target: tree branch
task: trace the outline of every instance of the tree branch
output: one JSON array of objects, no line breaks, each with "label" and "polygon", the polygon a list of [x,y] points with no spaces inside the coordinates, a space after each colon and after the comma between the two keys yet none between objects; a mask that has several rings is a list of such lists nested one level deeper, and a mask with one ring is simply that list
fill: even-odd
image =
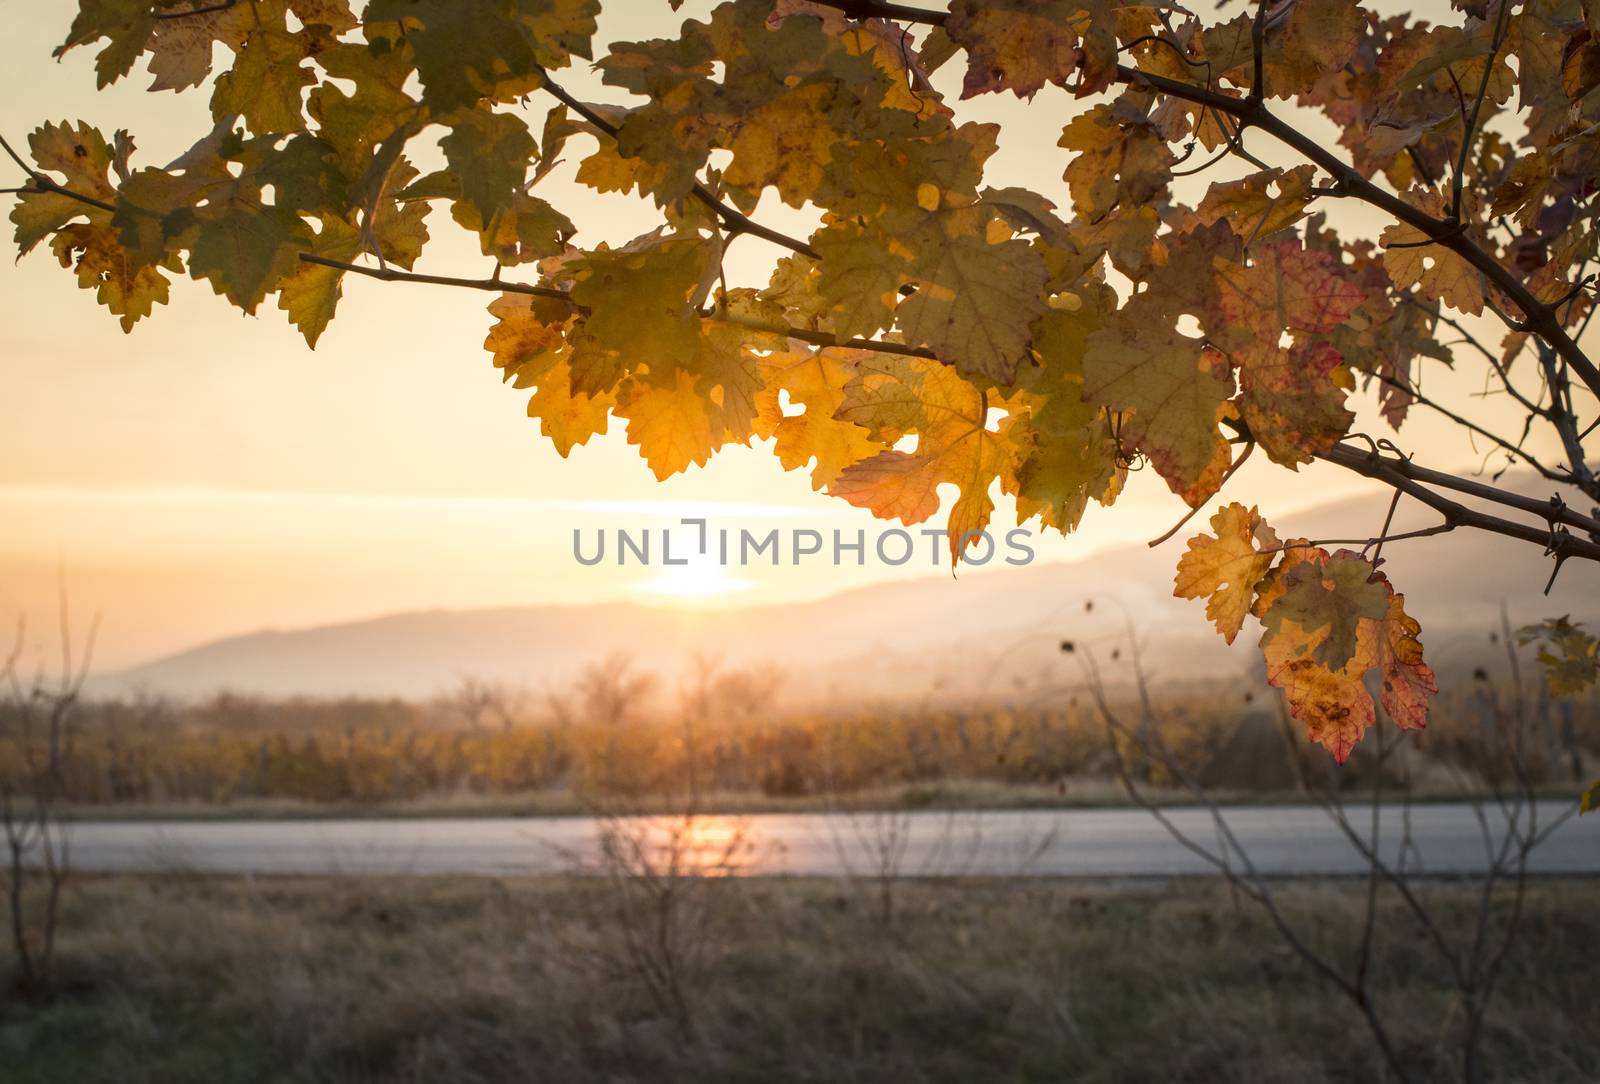
[{"label": "tree branch", "polygon": [[1581,487],[1579,480],[1570,474],[1561,474],[1546,466],[1522,448],[1423,394],[1410,384],[1379,373],[1375,378],[1386,385],[1410,395],[1415,403],[1431,409],[1470,432],[1489,441],[1548,480]]},{"label": "tree branch", "polygon": [[[1600,543],[1557,529],[1557,525],[1576,525],[1585,531],[1600,530],[1600,524],[1554,502],[1546,503],[1418,467],[1403,460],[1388,459],[1341,445],[1317,457],[1396,488],[1445,516],[1454,526],[1469,527],[1536,544],[1555,556],[1559,563],[1573,557],[1600,562]],[[1544,529],[1481,512],[1435,492],[1422,482],[1470,493],[1542,517],[1552,526]]]},{"label": "tree branch", "polygon": [[[813,259],[819,258],[818,253],[809,244],[759,223],[721,200],[707,186],[697,181],[694,185],[691,194],[713,212],[730,234],[747,234],[758,237]],[[615,141],[619,129],[591,106],[568,92],[541,69],[542,88]]]},{"label": "tree branch", "polygon": [[[1302,131],[1271,112],[1260,97],[1234,97],[1120,64],[1116,66],[1115,81],[1176,97],[1233,116],[1246,125],[1261,128],[1330,174],[1345,194],[1379,208],[1465,259],[1506,295],[1523,314],[1525,327],[1549,343],[1591,391],[1600,397],[1600,371],[1561,324],[1553,307],[1540,302],[1512,272],[1469,239],[1458,223],[1447,222],[1410,205],[1375,184]],[[883,18],[934,26],[944,26],[948,13],[871,0],[817,0],[822,4],[856,18]]]},{"label": "tree branch", "polygon": [[[520,294],[561,301],[579,312],[588,311],[561,289],[490,278],[475,279],[408,272],[389,267],[369,267],[302,251],[298,256],[302,262],[335,269],[387,282],[401,282],[478,290],[487,292]],[[842,340],[830,333],[784,325],[774,325],[726,314],[703,313],[704,318],[760,332],[783,336],[825,348],[853,349],[940,361],[940,356],[928,349],[899,343],[861,338]]]},{"label": "tree branch", "polygon": [[76,191],[58,183],[29,165],[13,148],[4,136],[0,136],[0,147],[27,175],[33,187],[13,190],[18,194],[52,192],[96,208],[109,212],[115,212],[115,205]]},{"label": "tree branch", "polygon": [[1493,72],[1494,65],[1504,41],[1509,24],[1507,17],[1510,7],[1510,3],[1502,3],[1498,13],[1496,34],[1492,49],[1487,61],[1470,114],[1465,120],[1461,147],[1452,178],[1451,218],[1459,221],[1463,196],[1463,185],[1465,170],[1473,143],[1473,137]]}]

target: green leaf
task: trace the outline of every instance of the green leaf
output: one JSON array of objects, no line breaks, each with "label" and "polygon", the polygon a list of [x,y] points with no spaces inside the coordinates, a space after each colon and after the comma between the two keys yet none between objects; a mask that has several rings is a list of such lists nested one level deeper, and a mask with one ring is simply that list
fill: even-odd
[{"label": "green leaf", "polygon": [[238,199],[197,221],[188,266],[193,277],[209,281],[214,290],[251,315],[266,295],[299,269],[298,252],[311,246],[313,239],[304,222],[289,207],[265,207]]},{"label": "green leaf", "polygon": [[1330,671],[1342,670],[1356,653],[1358,624],[1362,618],[1381,620],[1387,616],[1390,596],[1383,584],[1373,581],[1374,566],[1362,558],[1336,555],[1326,560],[1305,561],[1292,567],[1285,579],[1285,589],[1262,620],[1268,631],[1262,643],[1269,644],[1281,634],[1285,620],[1298,625],[1303,632],[1313,635],[1327,629],[1312,651],[1312,659]]}]

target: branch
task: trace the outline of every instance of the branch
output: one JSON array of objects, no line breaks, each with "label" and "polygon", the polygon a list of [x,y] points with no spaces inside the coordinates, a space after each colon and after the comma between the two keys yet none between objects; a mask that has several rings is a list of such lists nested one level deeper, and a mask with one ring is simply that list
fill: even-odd
[{"label": "branch", "polygon": [[1506,392],[1531,414],[1547,417],[1549,411],[1530,400],[1511,383],[1507,366],[1500,357],[1486,346],[1459,320],[1449,315],[1436,305],[1426,304],[1411,294],[1405,294],[1401,300],[1419,309],[1437,321],[1450,327],[1460,334],[1462,341],[1481,355],[1497,373]]},{"label": "branch", "polygon": [[1571,400],[1570,384],[1563,366],[1559,365],[1551,350],[1542,343],[1537,346],[1536,352],[1550,390],[1552,403],[1548,416],[1559,435],[1575,476],[1574,484],[1592,499],[1600,500],[1600,484],[1587,463],[1581,435],[1577,431],[1577,421]]},{"label": "branch", "polygon": [[1250,94],[1251,98],[1259,100],[1264,97],[1264,29],[1267,0],[1258,0],[1251,31],[1252,51],[1252,71],[1253,77]]},{"label": "branch", "polygon": [[[571,299],[570,294],[561,289],[489,278],[479,279],[424,274],[398,270],[391,267],[370,267],[304,252],[299,254],[300,261],[389,282],[402,282],[479,290],[488,292],[521,294],[554,300],[567,304],[580,313],[588,310]],[[703,313],[704,318],[761,332],[783,336],[826,348],[856,349],[943,362],[939,355],[926,348],[899,343],[861,338],[842,340],[830,333],[784,325],[774,325],[725,314]]]},{"label": "branch", "polygon": [[[1245,124],[1265,130],[1335,178],[1337,190],[1376,207],[1419,231],[1469,262],[1506,295],[1524,315],[1522,330],[1532,331],[1550,344],[1590,389],[1600,397],[1600,371],[1558,320],[1554,307],[1541,303],[1512,272],[1468,238],[1458,223],[1446,222],[1410,205],[1375,184],[1296,127],[1271,112],[1260,97],[1238,98],[1120,64],[1116,66],[1115,81],[1176,97],[1233,116]],[[871,0],[817,0],[854,18],[881,18],[943,27],[948,13]]]},{"label": "branch", "polygon": [[[1443,515],[1453,526],[1469,527],[1540,545],[1557,559],[1557,571],[1564,560],[1574,557],[1600,562],[1600,544],[1557,528],[1556,524],[1575,524],[1585,531],[1600,529],[1600,523],[1572,512],[1558,502],[1545,503],[1415,466],[1403,460],[1388,459],[1341,445],[1317,457],[1396,488]],[[1423,485],[1424,481],[1480,496],[1542,517],[1551,525],[1544,529],[1481,512],[1451,499]]]},{"label": "branch", "polygon": [[[1183,517],[1166,532],[1146,544],[1150,548],[1156,548],[1170,539],[1202,509],[1207,506],[1203,504],[1190,509]],[[1254,442],[1245,443],[1244,449],[1240,456],[1229,465],[1212,495],[1215,496],[1232,476],[1240,469],[1249,457],[1255,446]]]},{"label": "branch", "polygon": [[[1558,523],[1589,533],[1600,533],[1600,521],[1555,504],[1415,465],[1408,461],[1398,460],[1385,462],[1390,469],[1411,480],[1448,489],[1533,515],[1552,523]],[[1366,461],[1372,457],[1347,448],[1337,449],[1321,457],[1336,462],[1352,457]]]},{"label": "branch", "polygon": [[1521,461],[1548,480],[1571,485],[1580,485],[1578,479],[1569,474],[1561,474],[1543,464],[1518,445],[1514,444],[1426,396],[1409,384],[1379,373],[1373,375],[1382,383],[1410,395],[1414,402],[1431,409],[1463,428],[1493,443],[1515,459]]},{"label": "branch", "polygon": [[1502,3],[1497,18],[1496,36],[1482,76],[1470,115],[1465,120],[1461,147],[1452,178],[1452,193],[1451,218],[1459,221],[1463,196],[1464,173],[1473,143],[1473,136],[1493,72],[1494,65],[1504,41],[1509,24],[1506,16],[1510,8],[1510,3]]},{"label": "branch", "polygon": [[169,10],[152,12],[151,17],[157,20],[176,20],[225,11],[235,7],[239,0],[217,0],[217,2],[210,3],[197,7],[179,11]]},{"label": "branch", "polygon": [[34,169],[18,154],[4,137],[0,135],[0,148],[27,174],[33,188],[7,190],[19,194],[33,194],[47,192],[55,193],[92,207],[114,213],[116,209],[115,205],[85,194],[76,192]]},{"label": "branch", "polygon": [[[697,181],[694,185],[691,194],[712,211],[731,234],[750,234],[813,259],[819,259],[817,251],[808,244],[757,222],[719,199],[708,187]],[[572,95],[552,79],[547,72],[540,69],[542,88],[615,141],[620,130],[591,106]]]}]

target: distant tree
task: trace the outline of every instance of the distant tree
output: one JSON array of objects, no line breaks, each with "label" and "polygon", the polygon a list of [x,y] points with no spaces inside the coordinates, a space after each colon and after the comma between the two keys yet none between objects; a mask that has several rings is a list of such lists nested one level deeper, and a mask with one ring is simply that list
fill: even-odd
[{"label": "distant tree", "polygon": [[[1439,513],[1434,527],[1338,540],[1280,539],[1252,506],[1224,504],[1179,563],[1177,594],[1198,599],[1228,641],[1256,616],[1269,673],[1312,738],[1343,760],[1377,716],[1363,678],[1377,670],[1383,706],[1402,728],[1422,727],[1435,686],[1412,619],[1377,563],[1384,544],[1464,528],[1499,532],[1561,563],[1600,560],[1600,487],[1591,458],[1600,371],[1581,341],[1594,312],[1600,146],[1600,6],[1593,0],[1459,0],[1448,24],[1379,16],[1348,0],[1258,0],[1230,18],[1206,19],[1167,3],[1108,0],[954,0],[947,9],[858,0],[731,0],[666,40],[614,43],[595,63],[628,104],[583,102],[550,73],[594,56],[597,0],[280,0],[84,0],[59,52],[95,43],[99,85],[122,79],[146,56],[156,92],[209,86],[215,127],[168,167],[135,167],[130,135],[48,123],[32,134],[13,220],[21,253],[43,242],[130,329],[185,271],[251,314],[271,295],[313,346],[335,314],[346,276],[495,292],[487,349],[563,456],[617,419],[659,479],[704,462],[720,447],[768,438],[786,469],[809,467],[812,486],[909,525],[935,515],[944,483],[960,489],[947,521],[953,563],[981,544],[997,482],[1027,520],[1070,532],[1092,502],[1113,504],[1130,470],[1147,464],[1196,511],[1209,503],[1256,448],[1287,470],[1319,460],[1376,480]],[[1041,192],[983,184],[1000,126],[962,121],[929,79],[950,62],[964,66],[961,98],[1062,86],[1089,103],[1063,127],[1064,210]],[[1373,388],[1388,426],[1431,411],[1568,495],[1543,500],[1418,464],[1392,441],[1353,430],[1356,385]],[[574,245],[579,226],[534,191],[578,139],[585,148],[576,180],[600,192],[638,192],[660,207],[661,226],[621,247]],[[418,271],[433,203],[476,237],[493,270],[486,278]],[[1476,396],[1436,398],[1425,371],[1442,365],[1479,373],[1498,410],[1491,420]],[[739,242],[769,244],[776,257],[765,282],[730,284],[723,255]],[[752,218],[767,191],[818,221],[808,237],[790,236]],[[1179,201],[1172,182],[1217,169],[1217,179],[1193,207]],[[444,167],[424,176],[407,154],[436,138]],[[1376,244],[1360,232],[1374,213],[1384,222]],[[1484,313],[1504,324],[1503,339],[1484,336]]]}]

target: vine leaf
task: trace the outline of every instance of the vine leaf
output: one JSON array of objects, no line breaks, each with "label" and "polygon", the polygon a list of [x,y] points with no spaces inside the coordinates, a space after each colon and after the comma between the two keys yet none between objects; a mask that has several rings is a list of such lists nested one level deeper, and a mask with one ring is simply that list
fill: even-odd
[{"label": "vine leaf", "polygon": [[1172,490],[1195,508],[1217,490],[1231,460],[1229,445],[1220,436],[1219,421],[1231,415],[1234,386],[1232,366],[1223,354],[1180,332],[1136,301],[1118,312],[1108,326],[1096,330],[1088,338],[1083,360],[1085,398],[1110,410],[1131,412],[1121,423],[1121,440],[1144,453]]},{"label": "vine leaf", "polygon": [[1572,622],[1569,615],[1520,628],[1516,635],[1519,644],[1540,643],[1538,661],[1544,666],[1547,686],[1552,695],[1561,696],[1577,694],[1594,685],[1600,674],[1600,640],[1586,631],[1581,623]]},{"label": "vine leaf", "polygon": [[836,416],[861,423],[869,431],[891,439],[907,429],[917,432],[916,452],[889,449],[844,468],[827,491],[882,518],[896,518],[909,526],[926,521],[939,510],[938,486],[949,483],[958,487],[959,496],[946,519],[952,568],[966,549],[977,544],[994,508],[990,488],[1004,473],[1014,478],[1016,449],[1012,442],[1016,421],[989,430],[982,393],[948,367],[910,357],[863,367]]},{"label": "vine leaf", "polygon": [[[1384,708],[1399,727],[1411,730],[1425,725],[1429,701],[1438,690],[1435,675],[1424,661],[1418,625],[1404,610],[1404,596],[1394,592],[1385,577],[1362,558],[1343,551],[1334,555],[1304,546],[1300,556],[1285,559],[1284,567],[1258,599],[1257,609],[1267,630],[1262,639],[1269,683],[1284,690],[1292,715],[1306,724],[1309,738],[1325,746],[1341,764],[1376,720],[1376,707],[1363,679],[1370,670],[1378,670]],[[1290,554],[1300,543],[1290,542]]]},{"label": "vine leaf", "polygon": [[[333,318],[341,295],[342,269],[304,262],[299,270],[284,280],[280,286],[279,305],[313,348]],[[317,255],[345,262],[353,261],[363,248],[360,231],[333,215],[324,215],[311,251]]]},{"label": "vine leaf", "polygon": [[[1411,224],[1401,222],[1386,227],[1380,235],[1380,244],[1384,245],[1383,262],[1395,286],[1403,290],[1418,286],[1424,296],[1471,315],[1481,314],[1484,307],[1483,275],[1461,255],[1437,243],[1430,243],[1429,235]],[[1446,197],[1432,188],[1401,193],[1405,202],[1430,214],[1441,215],[1446,209]]]},{"label": "vine leaf", "polygon": [[1256,590],[1274,562],[1277,538],[1256,510],[1235,502],[1221,507],[1211,518],[1212,535],[1198,534],[1188,541],[1186,553],[1180,558],[1175,583],[1174,596],[1189,599],[1207,598],[1206,614],[1229,644],[1233,643],[1249,613],[1256,596]]}]

